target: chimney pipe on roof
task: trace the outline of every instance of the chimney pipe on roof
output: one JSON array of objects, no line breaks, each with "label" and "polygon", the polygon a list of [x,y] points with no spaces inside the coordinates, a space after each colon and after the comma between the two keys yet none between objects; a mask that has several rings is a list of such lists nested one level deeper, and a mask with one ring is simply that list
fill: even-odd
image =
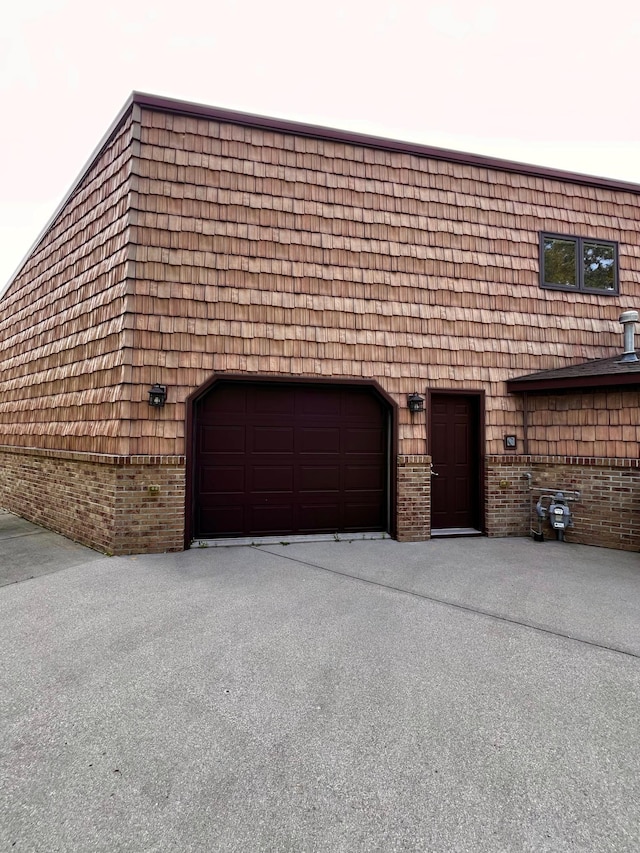
[{"label": "chimney pipe on roof", "polygon": [[629,310],[622,313],[619,318],[619,322],[624,326],[624,353],[619,363],[639,361],[635,351],[634,334],[634,328],[635,324],[639,319],[639,315],[638,311],[633,310]]}]

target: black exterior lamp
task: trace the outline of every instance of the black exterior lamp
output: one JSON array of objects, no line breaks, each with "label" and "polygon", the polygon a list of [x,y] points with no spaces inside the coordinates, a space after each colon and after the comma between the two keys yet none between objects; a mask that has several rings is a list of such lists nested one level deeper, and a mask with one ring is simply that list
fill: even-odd
[{"label": "black exterior lamp", "polygon": [[424,399],[420,394],[414,393],[407,396],[407,404],[409,409],[412,414],[418,413],[424,411]]},{"label": "black exterior lamp", "polygon": [[164,406],[167,398],[167,386],[155,383],[149,391],[149,406],[158,408]]}]

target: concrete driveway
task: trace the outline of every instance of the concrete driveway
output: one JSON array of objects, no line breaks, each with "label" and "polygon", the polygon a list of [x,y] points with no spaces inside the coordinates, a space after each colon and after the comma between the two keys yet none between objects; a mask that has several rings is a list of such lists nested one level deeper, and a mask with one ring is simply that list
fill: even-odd
[{"label": "concrete driveway", "polygon": [[[389,540],[202,549],[171,555],[107,558],[57,538],[58,554],[69,548],[68,568],[62,557],[49,573],[20,582],[12,555],[20,537],[3,538],[0,522],[0,566],[14,580],[0,590],[1,713],[0,851],[110,851],[310,851],[635,851],[640,850],[640,566],[638,555],[552,542],[475,539],[402,544]],[[34,533],[29,537],[32,560],[47,562],[55,535]]]}]

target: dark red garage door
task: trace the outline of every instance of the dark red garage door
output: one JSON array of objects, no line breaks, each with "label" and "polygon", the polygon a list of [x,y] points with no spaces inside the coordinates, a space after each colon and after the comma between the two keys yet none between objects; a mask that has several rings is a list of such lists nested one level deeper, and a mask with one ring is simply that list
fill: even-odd
[{"label": "dark red garage door", "polygon": [[196,451],[194,473],[194,538],[240,535],[370,531],[387,529],[387,413],[385,405],[371,390],[356,386],[288,385],[235,382],[219,382],[195,407]]}]

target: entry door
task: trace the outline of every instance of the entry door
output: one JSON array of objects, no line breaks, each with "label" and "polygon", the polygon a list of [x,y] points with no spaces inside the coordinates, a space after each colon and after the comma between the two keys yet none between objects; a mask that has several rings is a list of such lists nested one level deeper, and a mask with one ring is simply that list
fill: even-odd
[{"label": "entry door", "polygon": [[431,482],[432,530],[455,529],[480,529],[480,399],[478,395],[444,394],[433,394],[431,398],[431,451],[434,476]]}]

